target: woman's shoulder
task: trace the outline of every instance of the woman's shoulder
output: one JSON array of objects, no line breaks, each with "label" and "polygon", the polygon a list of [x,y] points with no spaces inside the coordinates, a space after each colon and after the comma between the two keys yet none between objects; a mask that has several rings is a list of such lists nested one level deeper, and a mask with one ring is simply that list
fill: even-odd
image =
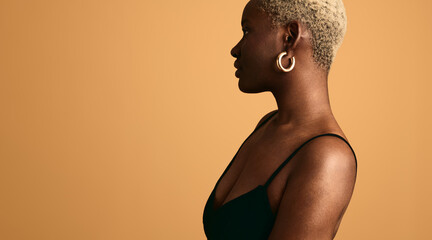
[{"label": "woman's shoulder", "polygon": [[357,172],[357,159],[354,150],[343,134],[340,133],[336,134],[323,134],[307,143],[299,153],[297,157],[300,164],[299,165],[311,171],[321,171],[325,172],[330,170],[339,172],[333,174],[338,174],[343,175],[347,178],[354,179],[354,183]]}]

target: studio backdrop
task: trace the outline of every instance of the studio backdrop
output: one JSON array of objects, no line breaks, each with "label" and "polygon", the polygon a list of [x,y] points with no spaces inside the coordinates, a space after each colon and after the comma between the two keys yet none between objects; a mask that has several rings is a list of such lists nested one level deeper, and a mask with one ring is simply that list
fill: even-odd
[{"label": "studio backdrop", "polygon": [[[94,0],[67,1],[63,0],[0,0],[0,239],[11,240],[61,240],[205,239],[202,223],[204,205],[215,183],[239,147],[264,114],[277,108],[271,93],[246,94],[239,91],[230,50],[242,36],[240,21],[246,1],[221,0],[217,1],[189,0],[179,1],[113,0],[98,1]],[[340,240],[432,240],[431,224],[432,214],[432,125],[432,75],[431,71],[432,41],[432,2],[425,0],[398,1],[344,0],[348,20],[346,36],[338,52],[329,75],[329,93],[333,113],[356,152],[358,163],[358,172],[355,190],[336,237]]]}]

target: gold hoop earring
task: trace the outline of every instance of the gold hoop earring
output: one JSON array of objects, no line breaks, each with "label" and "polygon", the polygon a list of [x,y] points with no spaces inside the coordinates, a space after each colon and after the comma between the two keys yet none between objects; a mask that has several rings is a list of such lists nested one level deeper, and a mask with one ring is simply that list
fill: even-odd
[{"label": "gold hoop earring", "polygon": [[294,68],[295,64],[295,57],[290,58],[291,60],[291,64],[288,68],[284,68],[282,65],[282,57],[288,54],[287,53],[286,51],[284,52],[282,52],[279,54],[277,59],[276,62],[278,69],[282,70],[284,72],[289,72]]}]

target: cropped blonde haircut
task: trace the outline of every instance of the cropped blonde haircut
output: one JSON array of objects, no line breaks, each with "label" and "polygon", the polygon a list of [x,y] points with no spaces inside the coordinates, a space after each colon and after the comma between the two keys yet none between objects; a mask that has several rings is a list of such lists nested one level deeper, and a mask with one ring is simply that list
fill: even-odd
[{"label": "cropped blonde haircut", "polygon": [[269,15],[272,21],[272,26],[286,26],[291,20],[297,20],[306,25],[312,35],[311,42],[313,50],[313,59],[319,66],[328,72],[333,61],[337,51],[341,45],[346,32],[347,19],[344,5],[342,0],[257,0],[259,8]]}]

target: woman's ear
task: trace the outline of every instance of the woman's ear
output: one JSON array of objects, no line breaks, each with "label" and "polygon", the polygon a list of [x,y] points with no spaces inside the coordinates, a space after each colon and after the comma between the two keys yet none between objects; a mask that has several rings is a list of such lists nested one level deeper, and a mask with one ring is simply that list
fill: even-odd
[{"label": "woman's ear", "polygon": [[293,20],[286,25],[286,32],[284,36],[284,42],[288,51],[296,48],[297,45],[300,40],[301,33],[302,29],[300,24],[298,21],[294,20]]}]

